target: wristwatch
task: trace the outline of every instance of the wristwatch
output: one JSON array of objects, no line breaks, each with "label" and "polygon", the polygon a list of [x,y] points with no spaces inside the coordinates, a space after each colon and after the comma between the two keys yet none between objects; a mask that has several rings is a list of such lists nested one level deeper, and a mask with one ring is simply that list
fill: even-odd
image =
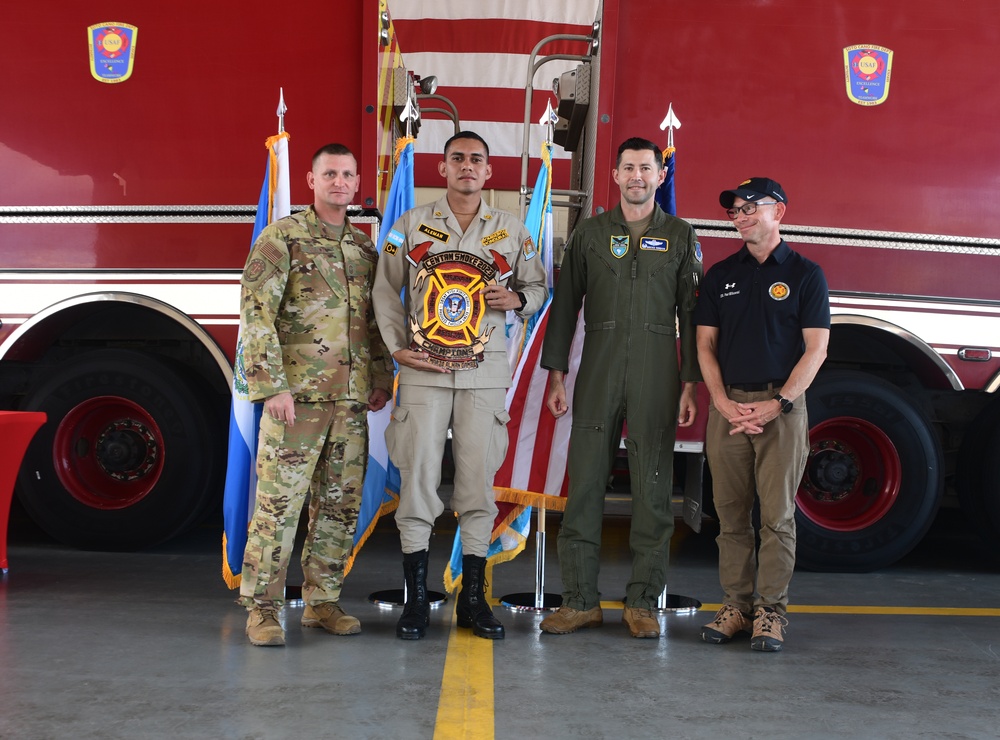
[{"label": "wristwatch", "polygon": [[526,305],[526,297],[523,292],[519,291],[514,291],[520,302],[520,306],[515,310],[520,311],[524,309]]},{"label": "wristwatch", "polygon": [[776,394],[773,398],[773,400],[777,400],[780,404],[782,413],[787,414],[792,411],[794,406],[792,401],[790,401],[779,394]]}]

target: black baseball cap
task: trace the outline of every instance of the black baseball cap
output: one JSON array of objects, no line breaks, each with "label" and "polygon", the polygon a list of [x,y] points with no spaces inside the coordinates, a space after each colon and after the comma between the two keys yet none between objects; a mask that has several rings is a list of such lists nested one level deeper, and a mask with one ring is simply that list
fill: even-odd
[{"label": "black baseball cap", "polygon": [[773,197],[779,202],[787,204],[787,198],[781,184],[769,178],[753,177],[743,181],[734,189],[723,191],[719,198],[720,204],[725,208],[731,208],[736,197],[740,197],[746,201],[751,202],[769,196]]}]

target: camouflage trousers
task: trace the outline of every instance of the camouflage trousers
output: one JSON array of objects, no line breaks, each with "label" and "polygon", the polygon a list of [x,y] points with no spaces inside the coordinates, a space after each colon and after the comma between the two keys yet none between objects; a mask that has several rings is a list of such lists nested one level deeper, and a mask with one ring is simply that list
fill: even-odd
[{"label": "camouflage trousers", "polygon": [[304,502],[309,497],[308,526],[301,557],[304,579],[302,598],[309,605],[337,601],[340,595],[346,562],[351,551],[360,505],[368,448],[366,404],[349,401],[295,403],[295,423],[289,427],[264,413],[261,420],[257,462],[258,480],[254,512],[249,528],[241,579],[240,603],[248,607],[256,605],[279,607],[284,603],[286,575]]}]

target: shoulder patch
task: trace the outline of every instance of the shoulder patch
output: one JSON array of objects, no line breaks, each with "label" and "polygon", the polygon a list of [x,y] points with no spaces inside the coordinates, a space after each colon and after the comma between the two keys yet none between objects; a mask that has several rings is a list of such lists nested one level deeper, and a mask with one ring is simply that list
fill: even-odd
[{"label": "shoulder patch", "polygon": [[403,234],[397,230],[393,229],[390,230],[385,239],[383,246],[383,251],[390,255],[395,255],[399,247],[403,245],[405,238]]},{"label": "shoulder patch", "polygon": [[434,239],[443,243],[447,243],[451,236],[446,232],[436,229],[428,225],[421,223],[418,227],[417,231],[427,235]]},{"label": "shoulder patch", "polygon": [[532,259],[537,253],[532,237],[527,236],[522,245],[522,253],[525,261]]},{"label": "shoulder patch", "polygon": [[700,243],[696,241],[695,245],[695,249],[694,256],[697,262],[701,263],[703,260],[703,256],[702,249]]},{"label": "shoulder patch", "polygon": [[263,257],[273,264],[278,264],[282,259],[282,254],[272,242],[266,241],[259,245],[256,251],[259,255]]}]

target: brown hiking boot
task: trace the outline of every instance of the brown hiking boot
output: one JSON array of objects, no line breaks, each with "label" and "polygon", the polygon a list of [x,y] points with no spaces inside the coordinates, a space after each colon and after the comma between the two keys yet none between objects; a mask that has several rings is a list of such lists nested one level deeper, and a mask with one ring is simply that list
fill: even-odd
[{"label": "brown hiking boot", "polygon": [[639,638],[657,638],[661,635],[658,621],[652,615],[651,609],[626,607],[624,608],[622,620],[628,627],[632,637]]},{"label": "brown hiking boot", "polygon": [[582,628],[597,627],[603,625],[603,615],[601,607],[597,606],[588,610],[577,610],[563,605],[555,612],[547,616],[540,624],[540,629],[544,632],[552,634],[568,634]]},{"label": "brown hiking boot", "polygon": [[753,632],[750,645],[751,649],[758,651],[775,652],[782,650],[783,644],[783,628],[787,626],[788,622],[786,618],[776,612],[773,608],[761,606],[755,612],[753,624]]},{"label": "brown hiking boot", "polygon": [[701,637],[703,641],[714,644],[721,644],[729,642],[735,634],[742,632],[750,632],[754,625],[750,618],[731,604],[724,604],[717,613],[713,621],[702,628]]},{"label": "brown hiking boot", "polygon": [[332,634],[339,635],[346,635],[357,634],[361,632],[361,626],[359,620],[345,613],[338,603],[332,602],[326,602],[314,606],[306,605],[303,612],[301,623],[303,627],[321,628]]},{"label": "brown hiking boot", "polygon": [[284,630],[278,620],[276,609],[268,607],[255,607],[249,610],[246,628],[246,633],[251,643],[257,646],[283,646],[285,642]]}]

